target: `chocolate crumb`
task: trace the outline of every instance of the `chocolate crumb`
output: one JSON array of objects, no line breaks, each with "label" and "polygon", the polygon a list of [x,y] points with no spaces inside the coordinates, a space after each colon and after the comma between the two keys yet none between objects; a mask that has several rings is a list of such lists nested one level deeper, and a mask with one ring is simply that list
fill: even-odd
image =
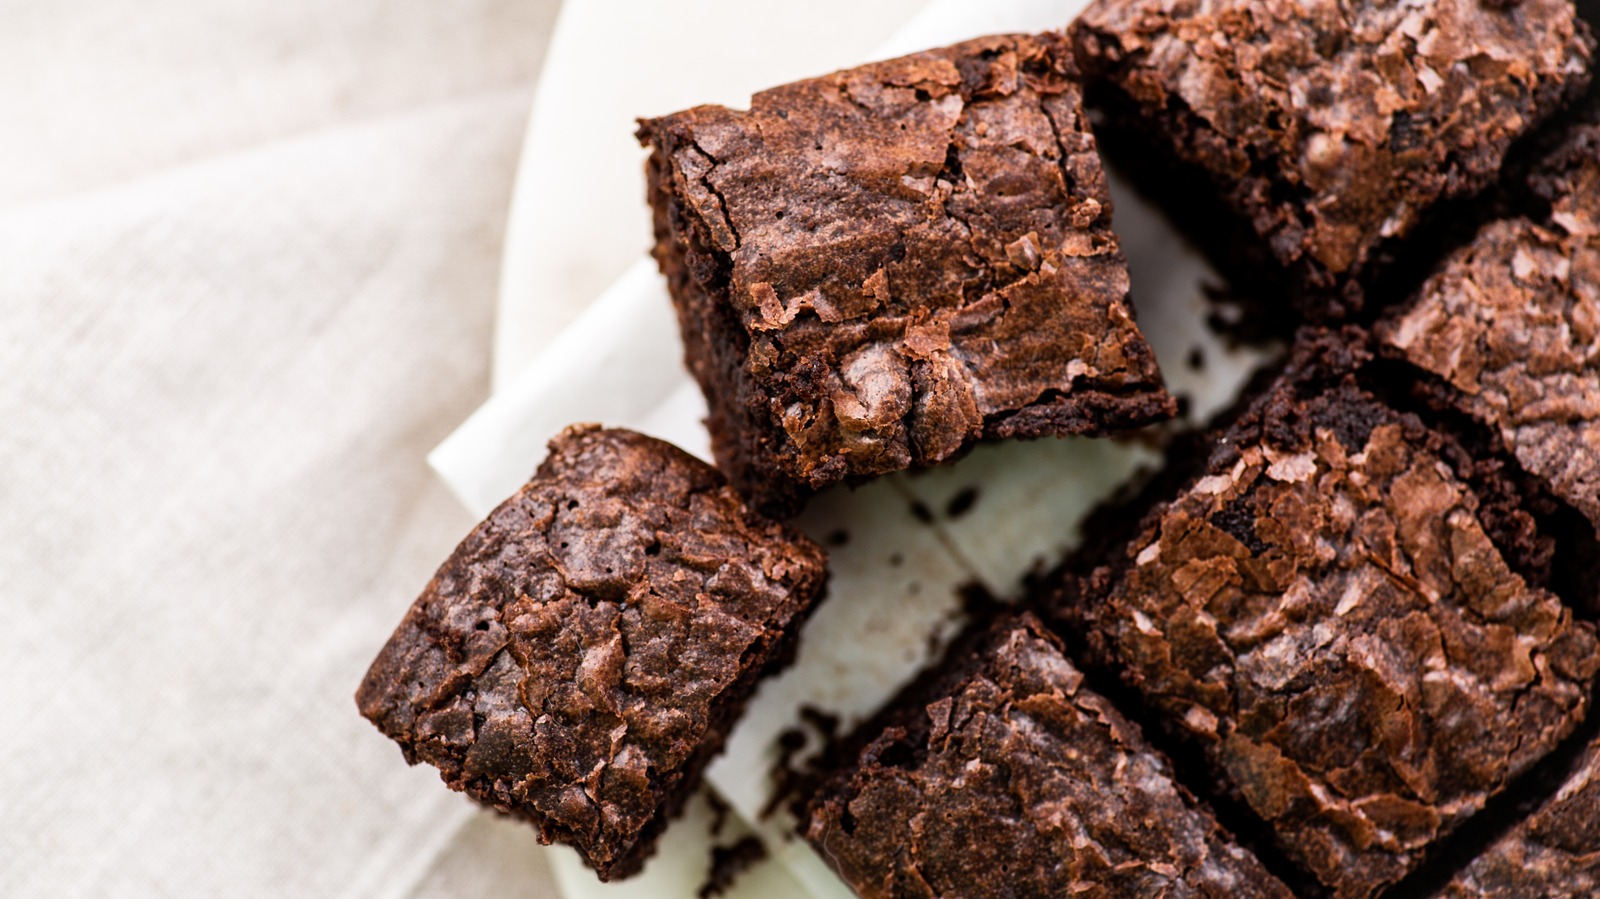
[{"label": "chocolate crumb", "polygon": [[767,857],[767,850],[760,840],[753,836],[747,836],[728,846],[712,846],[710,858],[710,867],[706,882],[702,885],[697,894],[700,899],[711,899],[725,894],[737,877]]},{"label": "chocolate crumb", "polygon": [[1189,368],[1194,371],[1199,372],[1204,370],[1206,361],[1203,349],[1198,346],[1194,346],[1190,351],[1187,357],[1187,363]]},{"label": "chocolate crumb", "polygon": [[776,740],[780,753],[780,758],[786,761],[805,746],[806,740],[806,735],[803,729],[796,727],[791,727],[780,732]]},{"label": "chocolate crumb", "polygon": [[730,806],[714,792],[706,791],[705,796],[707,804],[711,811],[712,815],[709,831],[711,837],[715,838],[720,836],[727,822],[730,810]]},{"label": "chocolate crumb", "polygon": [[844,546],[848,544],[850,539],[850,535],[848,531],[842,528],[832,531],[826,538],[826,542],[829,547],[835,548]]},{"label": "chocolate crumb", "polygon": [[819,708],[810,704],[803,704],[799,710],[801,721],[808,726],[825,741],[832,741],[837,734],[841,720],[838,715]]},{"label": "chocolate crumb", "polygon": [[978,490],[974,487],[967,487],[955,494],[948,502],[945,509],[946,516],[951,519],[957,519],[964,515],[972,509],[978,498]]},{"label": "chocolate crumb", "polygon": [[[780,809],[805,803],[810,794],[810,787],[818,781],[820,759],[828,756],[839,732],[841,721],[839,715],[807,703],[798,708],[799,723],[780,732],[775,742],[776,757],[769,773],[769,780],[772,785],[771,795],[759,814],[764,821]],[[818,751],[807,754],[806,749],[814,746]]]},{"label": "chocolate crumb", "polygon": [[960,599],[962,612],[969,620],[978,620],[987,619],[995,616],[1004,609],[1004,604],[983,584],[974,580],[962,584],[957,587],[957,593]]},{"label": "chocolate crumb", "polygon": [[932,524],[934,520],[933,514],[926,504],[919,500],[913,500],[910,505],[910,512],[918,521],[924,524]]}]

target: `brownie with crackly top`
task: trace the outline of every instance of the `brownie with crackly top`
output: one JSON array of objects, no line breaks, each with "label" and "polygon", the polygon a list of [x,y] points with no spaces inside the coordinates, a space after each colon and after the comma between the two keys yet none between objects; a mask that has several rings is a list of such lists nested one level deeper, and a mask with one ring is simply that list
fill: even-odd
[{"label": "brownie with crackly top", "polygon": [[1536,167],[1529,181],[1546,208],[1530,215],[1505,218],[1485,225],[1469,243],[1447,258],[1406,305],[1390,313],[1375,329],[1382,350],[1425,373],[1434,399],[1477,421],[1550,493],[1578,510],[1595,530],[1600,530],[1600,126],[1585,122],[1600,105],[1568,132],[1565,141]]},{"label": "brownie with crackly top", "polygon": [[1512,145],[1584,90],[1594,41],[1569,0],[1435,0],[1426,3],[1302,0],[1096,0],[1070,28],[1077,58],[1091,89],[1091,104],[1107,113],[1108,141],[1140,149],[1134,174],[1173,169],[1161,182],[1172,212],[1242,283],[1261,278],[1262,261],[1277,269],[1304,313],[1329,320],[1359,313],[1378,274],[1409,261],[1408,239],[1441,222],[1428,220],[1442,203],[1453,203],[1448,219],[1470,212],[1467,200],[1494,182]]},{"label": "brownie with crackly top", "polygon": [[787,512],[823,486],[949,461],[981,439],[1104,433],[1143,425],[1175,414],[1152,353],[1133,321],[1126,264],[1111,226],[1111,204],[1094,139],[1084,119],[1075,69],[1063,37],[1047,34],[985,38],[768,90],[754,96],[749,112],[706,106],[642,122],[639,137],[652,151],[647,169],[656,240],[654,252],[678,310],[688,365],[707,396],[715,456],[734,484],[767,511]]},{"label": "brownie with crackly top", "polygon": [[942,896],[981,899],[1018,896],[1287,898],[1293,894],[1219,825],[1211,813],[1174,781],[1170,764],[1112,704],[1090,690],[1057,641],[1030,615],[1007,618],[957,644],[939,672],[914,687],[880,718],[883,728],[819,794],[810,811],[807,837],[861,897]]},{"label": "brownie with crackly top", "polygon": [[1486,512],[1499,499],[1453,437],[1367,391],[1355,375],[1371,359],[1363,331],[1302,333],[1295,355],[1276,382],[1219,435],[1206,468],[1164,500],[1152,503],[1130,538],[1094,565],[1064,574],[1046,603],[1058,624],[1083,638],[1090,667],[1118,676],[1147,713],[1203,761],[1219,795],[1252,811],[1290,859],[1339,897],[1368,897],[1413,870],[1437,843],[1571,734],[1585,713],[1600,652],[1592,627],[1517,570],[1536,535],[1501,525]]},{"label": "brownie with crackly top", "polygon": [[1533,813],[1524,818],[1463,868],[1439,894],[1442,899],[1520,899],[1526,897],[1577,899],[1600,895],[1600,740],[1594,740],[1583,749],[1573,770]]},{"label": "brownie with crackly top", "polygon": [[825,554],[803,535],[750,513],[716,470],[667,443],[628,431],[577,425],[556,438],[534,478],[472,531],[438,572],[367,672],[356,697],[361,713],[400,745],[408,761],[434,764],[449,787],[538,826],[542,842],[569,842],[604,879],[630,875],[644,863],[665,823],[689,795],[761,676],[791,659],[798,628],[819,599],[825,582]]}]

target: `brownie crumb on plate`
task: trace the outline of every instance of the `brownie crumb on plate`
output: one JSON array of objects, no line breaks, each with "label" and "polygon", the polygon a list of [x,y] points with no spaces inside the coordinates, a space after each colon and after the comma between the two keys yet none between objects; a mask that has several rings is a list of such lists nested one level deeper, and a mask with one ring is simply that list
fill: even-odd
[{"label": "brownie crumb on plate", "polygon": [[768,857],[767,849],[760,839],[752,835],[746,835],[730,845],[714,845],[710,851],[707,877],[697,893],[698,899],[714,899],[727,894],[739,876]]},{"label": "brownie crumb on plate", "polygon": [[639,870],[669,817],[679,810],[763,674],[790,661],[799,626],[820,599],[825,580],[825,554],[804,536],[750,513],[713,468],[668,444],[630,431],[576,425],[559,435],[532,481],[478,525],[446,561],[373,663],[356,694],[360,712],[400,745],[407,761],[432,763],[450,787],[537,826],[542,840],[570,843],[603,880]]},{"label": "brownie crumb on plate", "polygon": [[1415,869],[1435,842],[1458,826],[1573,731],[1585,713],[1600,652],[1593,630],[1551,593],[1530,583],[1505,559],[1480,516],[1482,499],[1457,467],[1451,442],[1412,414],[1399,412],[1360,386],[1352,370],[1367,354],[1354,330],[1304,337],[1280,379],[1218,437],[1207,468],[1150,511],[1134,537],[1085,573],[1067,575],[1051,601],[1057,621],[1083,639],[1091,666],[1115,674],[1166,729],[1203,755],[1220,791],[1245,805],[1271,829],[1284,853],[1339,897],[1367,897]]},{"label": "brownie crumb on plate", "polygon": [[1248,238],[1226,242],[1247,260],[1223,268],[1236,271],[1264,259],[1283,269],[1310,314],[1338,318],[1360,310],[1368,278],[1392,245],[1414,235],[1440,202],[1469,197],[1493,183],[1511,146],[1585,88],[1593,41],[1568,0],[1394,2],[1295,0],[1096,0],[1071,27],[1072,40],[1094,101],[1116,132],[1140,135],[1152,161],[1167,155],[1195,181],[1205,181],[1228,220],[1194,223],[1201,244],[1215,248],[1213,235],[1236,228]]},{"label": "brownie crumb on plate", "polygon": [[707,396],[714,453],[735,486],[769,512],[790,512],[810,493],[835,483],[948,462],[982,439],[1109,433],[1173,416],[1154,356],[1133,321],[1126,264],[1111,226],[1112,208],[1095,143],[1084,119],[1073,61],[1062,36],[992,36],[780,87],[755,95],[749,111],[707,106],[641,122],[639,137],[653,151],[648,165],[649,197],[655,212],[656,254],[678,312],[689,367]]},{"label": "brownie crumb on plate", "polygon": [[1208,810],[1174,782],[1170,765],[1111,704],[1086,688],[1081,675],[1038,621],[1027,615],[1003,619],[978,640],[967,639],[946,661],[946,667],[898,700],[882,719],[886,724],[817,796],[809,815],[808,838],[861,897],[937,896],[984,897],[1053,896],[1289,897],[1293,895],[1220,827]]}]

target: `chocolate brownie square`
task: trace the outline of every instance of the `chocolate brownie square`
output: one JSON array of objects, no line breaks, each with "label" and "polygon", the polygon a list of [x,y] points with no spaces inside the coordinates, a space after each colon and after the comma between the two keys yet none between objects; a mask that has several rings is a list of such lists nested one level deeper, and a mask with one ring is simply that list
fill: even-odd
[{"label": "chocolate brownie square", "polygon": [[1095,434],[1140,426],[1175,414],[1153,355],[1133,321],[1126,265],[1111,227],[1111,202],[1064,38],[1050,35],[990,37],[779,87],[754,96],[750,111],[701,107],[640,123],[639,139],[652,150],[647,171],[657,239],[654,252],[678,311],[688,364],[707,396],[715,455],[735,486],[770,511],[789,511],[812,490],[952,459],[980,439]]},{"label": "chocolate brownie square", "polygon": [[[1091,87],[1091,103],[1106,110],[1110,129],[1149,149],[1150,169],[1169,156],[1191,181],[1210,182],[1210,191],[1244,239],[1229,241],[1220,255],[1269,259],[1281,268],[1309,314],[1340,317],[1361,309],[1368,281],[1387,253],[1416,232],[1439,202],[1474,195],[1494,181],[1511,146],[1585,87],[1593,42],[1569,0],[1387,2],[1299,0],[1096,0],[1070,28],[1078,61]],[[1200,223],[1199,242],[1215,248],[1218,221]],[[1245,266],[1223,258],[1223,267],[1236,272]]]},{"label": "chocolate brownie square", "polygon": [[1450,256],[1405,307],[1394,311],[1375,330],[1384,351],[1427,373],[1444,402],[1483,425],[1544,488],[1582,513],[1594,528],[1600,529],[1600,125],[1576,127],[1565,144],[1536,171],[1532,183],[1549,207],[1544,216],[1506,218],[1484,226],[1470,243]]},{"label": "chocolate brownie square", "polygon": [[809,815],[808,838],[861,897],[944,896],[972,899],[1026,896],[1288,897],[1292,895],[1252,854],[1236,845],[1208,811],[1174,781],[1170,765],[1109,702],[1090,691],[1057,642],[1030,615],[1001,621],[979,640],[959,645],[937,676],[908,692],[885,716],[890,722],[831,784],[822,790]]},{"label": "chocolate brownie square", "polygon": [[449,787],[538,826],[541,842],[569,842],[604,879],[629,875],[642,866],[663,826],[692,791],[762,674],[789,661],[799,626],[819,599],[825,582],[825,554],[804,536],[750,513],[714,469],[666,443],[632,432],[577,425],[558,436],[533,479],[472,531],[438,572],[371,666],[356,696],[360,711],[399,745],[408,761],[434,764]]},{"label": "chocolate brownie square", "polygon": [[1585,711],[1600,652],[1595,635],[1553,594],[1530,583],[1508,560],[1483,512],[1486,506],[1450,437],[1365,391],[1353,374],[1369,357],[1354,331],[1306,336],[1282,377],[1220,435],[1206,469],[1146,515],[1135,536],[1085,575],[1069,576],[1051,601],[1060,622],[1083,636],[1091,664],[1117,674],[1148,711],[1205,760],[1221,794],[1251,809],[1273,831],[1284,853],[1339,897],[1367,897],[1415,868],[1433,843],[1464,821],[1574,729]]},{"label": "chocolate brownie square", "polygon": [[1524,897],[1576,899],[1600,895],[1600,739],[1586,745],[1573,771],[1536,811],[1518,823],[1463,869],[1440,894],[1443,899],[1520,899]]}]

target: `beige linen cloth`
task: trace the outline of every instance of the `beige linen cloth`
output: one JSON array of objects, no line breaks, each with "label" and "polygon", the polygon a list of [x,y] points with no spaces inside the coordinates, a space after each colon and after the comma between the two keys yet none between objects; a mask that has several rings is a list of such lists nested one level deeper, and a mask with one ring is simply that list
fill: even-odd
[{"label": "beige linen cloth", "polygon": [[[555,885],[531,830],[476,811],[357,717],[351,695],[378,645],[472,521],[425,465],[425,454],[487,397],[495,341],[502,373],[512,372],[644,251],[648,230],[630,117],[708,99],[740,103],[753,88],[855,62],[922,2],[885,0],[854,11],[847,31],[812,4],[773,6],[714,0],[569,0],[550,84],[519,200],[519,230],[501,291],[502,252],[525,125],[560,0],[0,0],[0,612],[0,897],[239,896],[555,896]],[[683,23],[703,36],[690,65],[658,36]],[[628,170],[587,190],[566,172]]]},{"label": "beige linen cloth", "polygon": [[533,85],[556,11],[556,0],[3,0],[0,4],[0,681],[0,897],[553,895],[530,831],[474,815],[425,768],[406,769],[396,749],[356,715],[351,696],[375,643],[472,522],[425,467],[424,454],[486,396],[502,233]]}]

